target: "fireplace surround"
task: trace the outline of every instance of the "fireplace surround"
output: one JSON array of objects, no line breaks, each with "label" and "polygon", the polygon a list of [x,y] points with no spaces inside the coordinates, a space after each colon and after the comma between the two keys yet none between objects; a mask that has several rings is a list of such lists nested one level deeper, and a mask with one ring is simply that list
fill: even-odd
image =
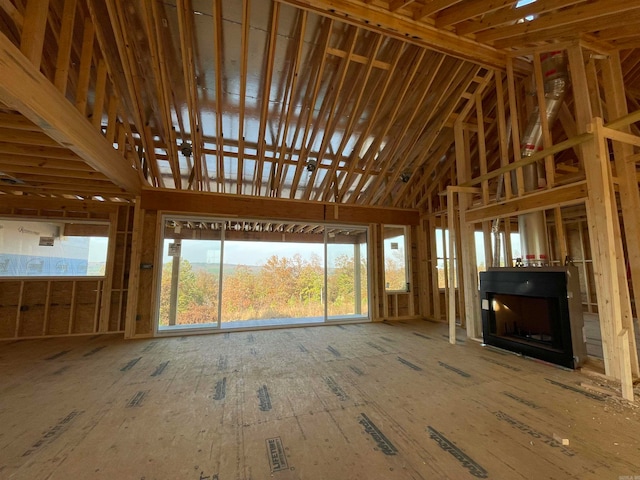
[{"label": "fireplace surround", "polygon": [[586,346],[579,285],[578,272],[576,266],[555,267],[493,268],[480,273],[481,306],[484,344],[493,346],[570,368],[578,368],[586,359]]}]

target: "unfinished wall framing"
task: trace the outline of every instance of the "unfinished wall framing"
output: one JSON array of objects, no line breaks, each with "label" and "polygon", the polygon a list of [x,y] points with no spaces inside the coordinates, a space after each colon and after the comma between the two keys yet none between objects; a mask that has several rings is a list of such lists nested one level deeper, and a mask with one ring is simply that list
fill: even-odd
[{"label": "unfinished wall framing", "polygon": [[38,201],[5,198],[0,209],[0,215],[6,219],[61,220],[72,222],[94,221],[107,222],[109,226],[109,248],[104,276],[90,277],[38,277],[0,278],[1,339],[8,339],[123,332],[127,290],[125,281],[129,270],[131,230],[129,220],[133,209],[128,203],[120,206],[95,202],[65,201],[43,203]]},{"label": "unfinished wall framing", "polygon": [[[626,238],[638,238],[636,230],[639,197],[634,165],[633,146],[640,146],[640,140],[629,128],[638,117],[637,112],[629,116],[621,95],[623,91],[619,55],[613,51],[606,56],[592,54],[588,46],[572,43],[554,48],[565,49],[571,75],[573,98],[567,99],[567,105],[573,105],[574,114],[563,107],[559,122],[552,126],[542,121],[542,145],[539,150],[521,159],[519,134],[531,108],[521,89],[523,81],[533,86],[539,100],[544,106],[543,73],[539,65],[543,49],[532,50],[535,69],[530,79],[519,79],[507,68],[506,86],[497,72],[496,81],[466,114],[456,120],[456,173],[450,185],[445,180],[428,204],[433,210],[427,213],[432,231],[444,222],[438,216],[446,214],[448,229],[456,238],[450,238],[450,249],[458,259],[454,270],[449,270],[446,306],[449,325],[462,324],[480,307],[475,301],[465,302],[467,313],[455,310],[457,296],[466,296],[476,291],[472,279],[476,276],[475,246],[471,232],[482,231],[486,242],[489,236],[487,223],[502,219],[513,219],[526,212],[545,211],[552,265],[572,261],[579,267],[583,307],[586,311],[599,313],[607,374],[622,380],[623,388],[639,375],[631,304],[634,269],[640,266],[636,258],[638,246],[635,240],[622,242]],[[543,179],[536,190],[525,191],[523,169],[530,164],[537,165]],[[439,290],[431,289],[431,305],[443,304]],[[470,327],[467,320],[467,335],[479,336],[478,330]],[[457,278],[460,285],[454,292],[449,288]],[[510,117],[511,145],[506,142]],[[497,136],[485,135],[494,128]],[[511,220],[504,224],[512,230]],[[593,114],[604,115],[604,121]],[[485,255],[492,253],[485,247]]]}]

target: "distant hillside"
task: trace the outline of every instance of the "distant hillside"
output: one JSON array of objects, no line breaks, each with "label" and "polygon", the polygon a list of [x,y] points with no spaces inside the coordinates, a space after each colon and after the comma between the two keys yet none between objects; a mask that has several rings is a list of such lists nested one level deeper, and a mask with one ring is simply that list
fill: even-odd
[{"label": "distant hillside", "polygon": [[[201,263],[191,263],[192,268],[194,272],[204,271],[215,276],[219,275],[219,271],[220,267],[219,264]],[[262,267],[258,266],[252,266],[225,264],[223,268],[224,272],[222,273],[225,275],[233,275],[239,267],[245,268],[255,274],[259,273]]]},{"label": "distant hillside", "polygon": [[[263,266],[245,265],[229,264],[225,264],[223,274],[226,276],[230,276],[235,274],[236,270],[240,267],[248,269],[251,273],[255,274],[259,274]],[[219,275],[219,264],[199,263],[191,263],[192,268],[194,272],[204,271],[215,276]],[[334,268],[329,268],[327,273],[332,274],[337,270]]]}]

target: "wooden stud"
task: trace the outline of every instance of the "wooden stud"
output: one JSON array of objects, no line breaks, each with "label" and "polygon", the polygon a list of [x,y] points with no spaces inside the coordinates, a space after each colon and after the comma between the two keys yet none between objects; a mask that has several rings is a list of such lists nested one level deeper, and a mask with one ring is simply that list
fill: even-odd
[{"label": "wooden stud", "polygon": [[189,121],[193,155],[193,167],[189,183],[189,187],[202,191],[209,189],[208,184],[203,178],[203,158],[201,138],[201,121],[198,108],[197,99],[197,87],[194,79],[196,74],[193,41],[193,14],[190,0],[180,0],[177,5],[178,20],[180,35],[180,42],[182,57],[182,65],[184,82],[189,115]]},{"label": "wooden stud", "polygon": [[[514,156],[514,160],[517,161],[521,159],[520,137],[518,121],[519,117],[516,99],[515,79],[512,61],[508,58],[507,63],[507,77],[508,91],[511,125],[511,134]],[[524,180],[522,168],[517,168],[516,171],[517,193],[518,197],[524,195]],[[505,183],[511,179],[505,178]]]},{"label": "wooden stud", "polygon": [[[626,140],[640,140],[639,138],[631,135],[629,127],[622,127],[618,141],[613,141],[614,164],[619,183],[620,200],[626,243],[627,260],[632,284],[636,286],[640,284],[640,247],[636,240],[640,234],[640,197],[637,181],[634,176],[636,170],[634,164],[629,162],[628,158],[633,152],[633,147]],[[603,68],[603,85],[605,89],[605,97],[609,115],[617,117],[623,117],[627,115],[627,105],[624,90],[623,75],[619,55],[613,55],[605,61]],[[623,325],[629,332],[631,370],[634,375],[640,376],[632,314],[629,318],[623,317]],[[626,269],[621,266],[619,273],[620,288],[629,293]],[[640,288],[636,287],[633,292],[637,310],[640,297]],[[602,131],[605,136],[611,137],[611,129],[602,127]],[[617,224],[616,236],[621,237],[619,224]]]},{"label": "wooden stud", "polygon": [[213,28],[214,44],[215,78],[215,102],[216,120],[217,170],[216,175],[218,192],[224,193],[226,188],[226,181],[224,169],[225,155],[224,156],[223,123],[223,113],[225,109],[222,87],[223,81],[222,62],[223,50],[222,27],[223,23],[222,12],[222,4],[221,0],[213,0],[213,18],[214,24]]},{"label": "wooden stud", "polygon": [[[498,135],[499,140],[500,162],[500,166],[504,167],[509,164],[508,145],[508,140],[506,122],[506,117],[504,100],[503,77],[501,72],[495,71],[495,80],[497,103]],[[504,186],[505,198],[508,200],[512,198],[512,185],[510,175],[507,177],[503,174],[498,177],[498,182],[503,182]]]},{"label": "wooden stud", "polygon": [[556,206],[554,209],[554,216],[556,231],[557,239],[559,247],[559,260],[561,265],[563,264],[568,255],[568,251],[567,247],[565,231],[565,225],[563,224],[561,208]]},{"label": "wooden stud", "polygon": [[250,0],[243,0],[242,17],[241,55],[240,92],[240,105],[238,119],[239,119],[238,138],[239,143],[238,148],[239,155],[237,160],[238,164],[238,173],[236,193],[243,194],[244,172],[244,125],[246,102],[247,72],[250,26],[250,19],[249,15],[250,11]]},{"label": "wooden stud", "polygon": [[66,91],[69,73],[70,58],[71,54],[73,38],[73,33],[75,18],[77,0],[65,0],[63,9],[61,26],[58,44],[58,53],[56,63],[56,70],[54,82],[57,89],[64,95],[66,95]]},{"label": "wooden stud", "polygon": [[28,0],[26,4],[26,8],[20,46],[20,50],[32,65],[39,71],[41,66],[41,62],[49,9],[49,0]]},{"label": "wooden stud", "polygon": [[456,223],[455,200],[455,192],[449,187],[447,187],[447,222],[449,239],[448,246],[449,257],[448,280],[448,315],[447,315],[449,327],[449,343],[456,345],[456,292],[455,281],[456,269],[454,265],[456,260],[455,243],[455,237],[457,234]]},{"label": "wooden stud", "polygon": [[68,333],[69,335],[73,333],[74,326],[76,323],[76,311],[77,291],[77,287],[78,281],[74,280],[72,283],[72,289],[71,294],[69,314],[68,325]]},{"label": "wooden stud", "polygon": [[15,323],[14,337],[16,338],[19,336],[22,305],[24,295],[24,291],[25,281],[20,281],[20,286],[17,304]]},{"label": "wooden stud", "polygon": [[[538,111],[540,114],[540,126],[542,133],[543,149],[548,149],[552,144],[551,135],[549,129],[549,120],[546,115],[547,109],[544,87],[544,81],[540,57],[537,53],[534,58],[535,83],[538,105]],[[555,161],[553,156],[550,155],[545,157],[545,166],[546,188],[552,188],[555,184]]]},{"label": "wooden stud", "polygon": [[[428,22],[420,21],[424,16],[439,10],[454,3],[450,0],[434,0],[423,6],[424,10],[419,10],[413,19],[396,12],[390,12],[386,6],[382,7],[374,4],[366,5],[360,2],[337,2],[329,0],[278,0],[280,2],[316,12],[333,19],[363,28],[383,33],[395,39],[411,43],[420,47],[448,54],[454,57],[500,69],[505,67],[506,55],[486,45],[441,29],[436,28]],[[517,62],[518,72],[525,72],[529,69],[522,62]]]},{"label": "wooden stud", "polygon": [[52,283],[49,279],[47,282],[47,287],[45,301],[44,316],[43,321],[42,332],[42,336],[45,336],[47,332],[50,312],[51,302],[51,297]]},{"label": "wooden stud", "polygon": [[86,116],[86,110],[91,73],[94,45],[94,27],[90,17],[86,17],[84,24],[82,50],[80,62],[78,80],[76,88],[76,94],[75,105],[83,116]]},{"label": "wooden stud", "polygon": [[[477,123],[478,127],[477,138],[480,169],[481,176],[487,173],[487,158],[484,122],[485,122],[482,104],[482,97],[479,95],[475,95]],[[488,180],[486,180],[481,183],[482,193],[482,200],[485,205],[489,202],[489,189]]]},{"label": "wooden stud", "polygon": [[164,139],[169,158],[175,189],[182,190],[182,181],[176,132],[172,122],[171,104],[173,96],[170,77],[168,70],[168,62],[166,48],[166,34],[169,29],[161,24],[165,19],[161,17],[158,2],[144,2],[143,18],[149,40],[149,52],[151,57],[159,103],[161,111],[162,127],[164,131]]},{"label": "wooden stud", "polygon": [[627,360],[631,356],[630,347],[630,336],[628,328],[624,328],[618,335],[618,343],[621,349],[620,356],[621,383],[622,397],[626,400],[633,402],[635,401],[634,394],[634,389],[631,366]]},{"label": "wooden stud", "polygon": [[[304,43],[303,39],[305,35],[307,22],[307,11],[302,14],[295,61],[292,67],[292,73],[290,83],[290,93],[282,136],[280,152],[275,154],[274,180],[275,184],[271,188],[276,190],[274,193],[276,197],[280,197],[280,190],[283,184],[284,160],[287,153],[287,139],[294,110],[296,109],[295,100],[298,93],[298,87],[299,73],[301,66],[301,62]],[[291,150],[295,146],[291,143]]]},{"label": "wooden stud", "polygon": [[101,132],[102,130],[102,123],[108,76],[106,64],[104,60],[100,59],[98,63],[94,101],[92,117],[92,124]]},{"label": "wooden stud", "polygon": [[142,200],[138,197],[135,204],[133,236],[131,248],[129,279],[127,287],[128,293],[125,326],[125,338],[133,338],[137,332],[136,325],[139,294],[140,263],[144,237],[144,220],[145,212],[140,206]]},{"label": "wooden stud", "polygon": [[437,256],[437,247],[435,215],[430,214],[429,219],[430,252],[431,266],[431,270],[432,274],[431,279],[431,287],[433,302],[433,315],[435,320],[440,321],[442,320],[440,305],[440,298],[439,277],[437,267],[438,263]]},{"label": "wooden stud", "polygon": [[253,185],[253,195],[261,196],[263,181],[263,171],[265,159],[265,138],[267,119],[269,111],[269,103],[273,72],[273,63],[276,47],[280,8],[280,3],[274,2],[269,32],[268,51],[266,61],[266,68],[263,78],[263,95],[260,111],[260,119],[258,135],[258,157],[254,174]]}]

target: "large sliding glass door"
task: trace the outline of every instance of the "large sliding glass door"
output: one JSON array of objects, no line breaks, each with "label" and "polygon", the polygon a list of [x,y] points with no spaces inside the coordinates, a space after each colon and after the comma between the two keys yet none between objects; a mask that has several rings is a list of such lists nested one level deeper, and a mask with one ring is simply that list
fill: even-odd
[{"label": "large sliding glass door", "polygon": [[257,327],[296,324],[322,323],[326,321],[367,319],[369,311],[367,227],[286,224],[279,222],[211,219],[166,215],[164,219],[163,234],[162,269],[159,283],[158,332],[183,329]]}]

